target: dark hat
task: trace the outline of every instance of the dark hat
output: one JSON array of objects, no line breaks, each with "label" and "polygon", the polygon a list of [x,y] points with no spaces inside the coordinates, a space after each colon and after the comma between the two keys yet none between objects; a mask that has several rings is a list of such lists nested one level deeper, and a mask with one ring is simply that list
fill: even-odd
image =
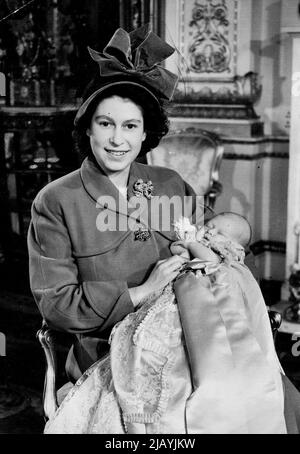
[{"label": "dark hat", "polygon": [[150,30],[149,23],[129,33],[121,28],[117,29],[112,38],[101,53],[89,48],[89,52],[94,61],[98,63],[99,67],[100,75],[97,88],[93,92],[80,106],[74,121],[75,125],[85,113],[91,102],[102,92],[111,87],[116,86],[129,85],[143,90],[156,103],[160,106],[160,100],[170,100],[173,95],[178,79],[176,75],[158,64],[174,53],[175,49],[165,42]]}]

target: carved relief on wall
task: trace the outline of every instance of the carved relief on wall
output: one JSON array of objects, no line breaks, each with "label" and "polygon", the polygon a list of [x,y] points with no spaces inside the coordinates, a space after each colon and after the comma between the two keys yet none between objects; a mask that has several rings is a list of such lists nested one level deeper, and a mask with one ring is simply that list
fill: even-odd
[{"label": "carved relief on wall", "polygon": [[188,49],[189,55],[190,69],[197,73],[217,73],[230,72],[230,62],[232,57],[231,44],[228,39],[230,25],[228,7],[225,0],[203,0],[205,1],[196,0],[192,12],[192,19],[189,24],[192,34],[192,42]]},{"label": "carved relief on wall", "polygon": [[[258,117],[252,105],[260,98],[262,88],[259,75],[251,70],[250,50],[250,41],[245,40],[244,31],[250,37],[251,20],[250,15],[252,10],[249,0],[176,0],[177,11],[176,26],[171,29],[169,41],[177,44],[178,56],[176,67],[179,75],[179,83],[174,98],[174,115],[180,114],[184,106],[186,116],[196,116],[204,118],[249,119],[256,121]],[[168,12],[170,15],[174,4],[173,0],[168,0]],[[247,14],[249,14],[249,22],[245,25]]]},{"label": "carved relief on wall", "polygon": [[237,63],[238,19],[238,0],[178,0],[179,12],[179,31],[180,70],[182,76],[192,81],[196,81],[211,78],[218,80],[222,80],[231,78],[236,75]]}]

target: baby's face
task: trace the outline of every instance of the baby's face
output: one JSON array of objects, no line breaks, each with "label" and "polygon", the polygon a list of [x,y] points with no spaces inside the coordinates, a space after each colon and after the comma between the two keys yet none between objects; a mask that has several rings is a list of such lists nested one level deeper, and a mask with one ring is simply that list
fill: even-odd
[{"label": "baby's face", "polygon": [[211,235],[215,237],[217,235],[221,235],[227,238],[231,238],[234,234],[232,222],[232,220],[227,217],[223,215],[224,216],[217,216],[209,220],[205,226],[206,227],[206,231]]},{"label": "baby's face", "polygon": [[225,230],[226,226],[226,219],[225,217],[223,218],[216,216],[208,221],[205,225],[207,229],[207,230],[211,231],[212,230],[216,232],[214,233],[221,233]]}]

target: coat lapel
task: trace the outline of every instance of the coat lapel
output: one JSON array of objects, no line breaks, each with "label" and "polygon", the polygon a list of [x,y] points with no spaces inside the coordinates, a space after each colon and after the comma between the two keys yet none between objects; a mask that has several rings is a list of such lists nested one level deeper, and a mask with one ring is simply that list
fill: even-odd
[{"label": "coat lapel", "polygon": [[[135,181],[142,178],[144,182],[155,179],[154,192],[155,197],[165,195],[164,187],[166,183],[159,180],[156,170],[149,166],[133,162],[130,169],[128,184],[128,193],[127,200],[120,193],[116,187],[109,178],[103,171],[93,158],[88,157],[83,162],[80,170],[81,180],[86,191],[95,202],[95,204],[98,208],[107,209],[131,220],[135,224],[149,230],[153,230],[151,226],[151,199],[149,200],[144,197],[136,197],[133,190]],[[171,224],[170,230],[166,231],[156,230],[156,231],[172,241],[177,240]],[[108,203],[105,208],[105,203],[111,199],[112,203]]]},{"label": "coat lapel", "polygon": [[105,208],[105,205],[109,199],[114,203],[109,203],[108,209],[126,215],[126,201],[115,186],[97,163],[92,158],[88,157],[83,162],[80,171],[81,179],[84,187],[87,192],[94,201],[98,208]]}]

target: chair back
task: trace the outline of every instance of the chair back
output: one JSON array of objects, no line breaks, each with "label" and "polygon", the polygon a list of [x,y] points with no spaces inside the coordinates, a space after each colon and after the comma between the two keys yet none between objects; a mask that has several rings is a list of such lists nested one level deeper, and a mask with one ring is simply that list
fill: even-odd
[{"label": "chair back", "polygon": [[221,187],[219,180],[219,171],[224,149],[220,139],[215,133],[201,129],[195,128],[187,128],[183,129],[170,131],[161,141],[159,146],[147,153],[147,163],[153,165],[167,167],[177,171],[186,182],[190,184],[195,191],[197,195],[208,196],[218,184],[219,190]]}]

